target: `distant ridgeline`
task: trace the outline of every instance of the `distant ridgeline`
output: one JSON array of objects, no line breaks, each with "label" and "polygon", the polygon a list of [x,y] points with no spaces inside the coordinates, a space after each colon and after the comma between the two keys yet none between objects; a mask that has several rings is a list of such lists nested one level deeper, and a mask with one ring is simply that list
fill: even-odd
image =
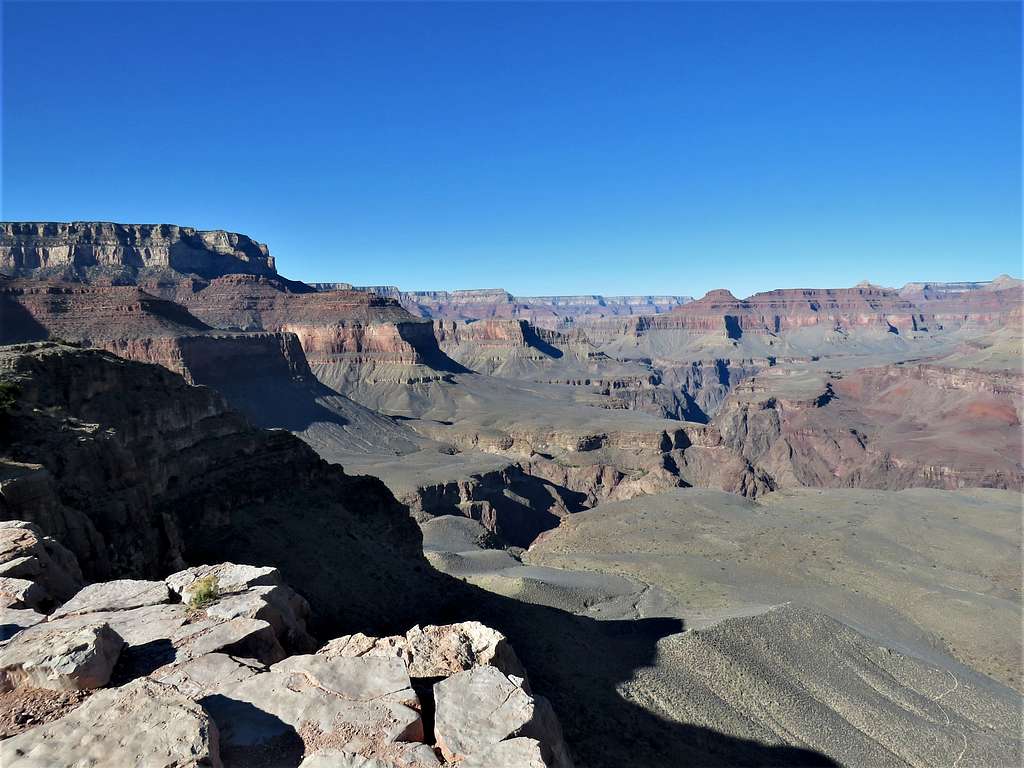
[{"label": "distant ridgeline", "polygon": [[398,301],[413,314],[422,317],[456,320],[471,320],[489,318],[522,318],[548,326],[555,322],[571,322],[573,318],[585,316],[600,317],[640,315],[644,316],[668,312],[693,300],[690,296],[667,295],[661,296],[607,296],[597,295],[515,296],[502,289],[485,289],[442,291],[403,291],[395,286],[354,286],[348,283],[312,283],[313,287],[320,291],[349,290],[372,293]]}]

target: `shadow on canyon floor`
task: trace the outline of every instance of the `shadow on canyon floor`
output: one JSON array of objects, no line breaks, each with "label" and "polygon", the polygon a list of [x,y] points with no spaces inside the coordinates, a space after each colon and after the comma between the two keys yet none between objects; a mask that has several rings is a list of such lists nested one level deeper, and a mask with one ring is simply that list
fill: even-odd
[{"label": "shadow on canyon floor", "polygon": [[213,387],[223,394],[233,408],[241,412],[256,426],[263,428],[280,428],[299,433],[315,424],[332,424],[342,428],[351,422],[341,411],[344,406],[328,408],[334,398],[341,399],[337,392],[317,382],[304,382],[285,379],[280,381],[255,380],[234,382],[197,377],[196,383]]},{"label": "shadow on canyon floor", "polygon": [[[444,622],[475,619],[504,632],[527,668],[534,689],[552,701],[579,766],[591,768],[632,765],[648,768],[678,768],[682,766],[836,766],[831,759],[819,753],[799,748],[772,746],[723,734],[706,728],[663,719],[622,697],[616,686],[630,679],[636,670],[654,664],[658,639],[684,630],[680,619],[649,619],[601,622],[549,607],[530,604],[461,585],[464,596],[445,610]],[[437,623],[437,615],[428,619]]]},{"label": "shadow on canyon floor", "polygon": [[[647,619],[631,621],[601,621],[491,593],[440,573],[408,551],[395,551],[345,530],[330,503],[296,495],[285,509],[270,503],[236,511],[236,526],[219,532],[204,530],[192,542],[189,559],[192,563],[229,561],[257,565],[277,563],[286,582],[294,585],[308,599],[319,621],[312,629],[322,641],[353,632],[381,635],[403,633],[412,626],[476,619],[505,633],[528,671],[535,691],[551,699],[581,768],[636,766],[651,768],[762,766],[835,766],[830,759],[814,751],[768,745],[723,734],[704,727],[667,720],[622,697],[617,688],[638,670],[655,665],[658,640],[684,629],[679,619]],[[385,518],[374,511],[383,486],[373,477],[348,478],[335,491],[370,521]],[[408,533],[381,528],[377,542]]]}]

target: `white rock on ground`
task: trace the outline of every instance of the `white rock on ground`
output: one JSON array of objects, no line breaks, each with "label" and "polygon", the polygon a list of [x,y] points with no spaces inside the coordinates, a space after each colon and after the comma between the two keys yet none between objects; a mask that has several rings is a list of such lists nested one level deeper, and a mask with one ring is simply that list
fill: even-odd
[{"label": "white rock on ground", "polygon": [[103,687],[109,681],[111,673],[124,645],[124,639],[105,622],[95,622],[76,627],[52,627],[44,623],[17,634],[0,649],[0,692],[22,687],[32,687],[61,690],[83,690]]},{"label": "white rock on ground", "polygon": [[316,647],[316,642],[308,632],[307,623],[311,613],[307,601],[286,585],[251,587],[239,593],[228,594],[218,599],[205,609],[208,615],[227,619],[241,617],[264,620],[270,624],[283,645],[294,653],[312,652]]},{"label": "white rock on ground", "polygon": [[61,719],[39,726],[0,743],[0,764],[5,768],[53,768],[58,765],[79,768],[221,768],[216,727],[201,707],[169,686],[143,679],[119,688],[97,692],[82,705]]},{"label": "white rock on ground", "polygon": [[398,659],[370,658],[349,658],[329,659],[315,655],[292,656],[272,666],[269,671],[238,682],[225,684],[200,701],[217,723],[222,737],[222,749],[253,750],[272,747],[275,741],[297,732],[309,751],[330,747],[370,756],[386,750],[397,742],[422,741],[424,735],[418,700],[403,663]]},{"label": "white rock on ground", "polygon": [[515,677],[508,677],[495,667],[481,666],[457,674],[435,684],[435,737],[446,759],[455,761],[477,756],[501,741],[518,736],[527,736],[538,740],[550,765],[559,768],[569,768],[572,764],[566,751],[560,728],[549,703],[540,697],[531,697],[522,687],[522,679]]},{"label": "white rock on ground", "polygon": [[125,579],[87,585],[52,614],[50,618],[57,618],[68,615],[112,611],[121,611],[148,606],[169,603],[172,595],[164,582]]}]

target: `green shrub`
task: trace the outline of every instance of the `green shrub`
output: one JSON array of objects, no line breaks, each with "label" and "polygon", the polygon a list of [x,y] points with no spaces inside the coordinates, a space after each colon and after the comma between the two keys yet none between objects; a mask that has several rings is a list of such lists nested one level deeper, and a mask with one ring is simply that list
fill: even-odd
[{"label": "green shrub", "polygon": [[189,601],[189,606],[198,609],[206,607],[216,601],[220,595],[217,580],[215,576],[208,576],[199,579],[192,585],[191,594]]}]

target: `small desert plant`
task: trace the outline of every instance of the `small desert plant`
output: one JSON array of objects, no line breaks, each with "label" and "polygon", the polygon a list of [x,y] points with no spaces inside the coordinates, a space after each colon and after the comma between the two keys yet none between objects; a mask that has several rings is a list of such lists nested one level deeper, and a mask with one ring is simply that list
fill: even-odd
[{"label": "small desert plant", "polygon": [[199,579],[192,585],[191,594],[189,601],[189,606],[196,609],[204,608],[217,600],[220,594],[216,576],[208,576]]}]

